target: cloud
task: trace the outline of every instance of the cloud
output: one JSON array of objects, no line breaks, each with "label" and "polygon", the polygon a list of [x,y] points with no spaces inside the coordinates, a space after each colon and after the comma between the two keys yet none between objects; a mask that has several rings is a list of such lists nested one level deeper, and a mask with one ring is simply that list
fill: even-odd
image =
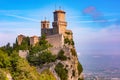
[{"label": "cloud", "polygon": [[22,11],[23,10],[0,10],[0,15],[2,13],[6,14],[7,13],[18,13]]},{"label": "cloud", "polygon": [[120,16],[120,14],[118,13],[109,12],[109,13],[104,14],[104,16]]},{"label": "cloud", "polygon": [[35,19],[26,17],[15,15],[11,14],[7,14],[7,16],[15,17],[18,18],[31,21],[37,22],[41,22],[40,21]]},{"label": "cloud", "polygon": [[95,14],[93,13],[97,10],[96,9],[94,6],[90,6],[86,8],[83,10],[83,13],[91,14]]},{"label": "cloud", "polygon": [[90,6],[88,7],[83,10],[83,14],[88,15],[92,17],[93,21],[95,21],[103,25],[104,24],[105,25],[108,21],[109,20],[105,19],[104,15],[102,14],[103,13],[98,10],[97,9],[97,8],[93,6]]},{"label": "cloud", "polygon": [[[102,22],[100,23],[106,22],[106,20],[99,20],[95,21],[91,20],[84,20],[74,21],[70,21],[70,20],[67,22],[74,23],[98,23]],[[108,19],[107,22],[116,22],[116,19]]]},{"label": "cloud", "polygon": [[83,16],[75,15],[77,16],[73,15],[69,15],[68,17],[69,19],[74,18],[81,18],[81,17],[85,18],[89,18],[91,16]]}]

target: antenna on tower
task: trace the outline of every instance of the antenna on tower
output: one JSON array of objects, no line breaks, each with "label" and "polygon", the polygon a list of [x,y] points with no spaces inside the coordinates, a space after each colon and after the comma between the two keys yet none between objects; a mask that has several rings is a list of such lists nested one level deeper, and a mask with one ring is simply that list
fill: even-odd
[{"label": "antenna on tower", "polygon": [[55,12],[56,10],[56,2],[55,4]]},{"label": "antenna on tower", "polygon": [[46,15],[44,18],[45,22],[46,20]]},{"label": "antenna on tower", "polygon": [[61,6],[59,6],[59,10],[61,10]]}]

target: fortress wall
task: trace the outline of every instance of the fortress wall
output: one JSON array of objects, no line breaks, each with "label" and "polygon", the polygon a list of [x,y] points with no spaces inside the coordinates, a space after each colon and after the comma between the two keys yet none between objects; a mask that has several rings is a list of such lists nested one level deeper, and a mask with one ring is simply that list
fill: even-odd
[{"label": "fortress wall", "polygon": [[51,51],[53,55],[57,55],[58,53],[61,49],[60,47],[58,48],[50,48],[50,52]]},{"label": "fortress wall", "polygon": [[47,28],[47,35],[50,36],[48,35],[53,35],[53,28],[49,28],[48,30]]},{"label": "fortress wall", "polygon": [[29,50],[19,50],[19,56],[23,58],[26,58],[29,52]]},{"label": "fortress wall", "polygon": [[53,45],[54,49],[55,48],[61,47],[62,48],[64,44],[64,38],[62,34],[57,34],[53,35],[47,36],[46,40],[52,45]]},{"label": "fortress wall", "polygon": [[56,35],[47,36],[46,40],[50,43],[53,47],[50,49],[53,54],[57,54],[60,50],[62,47],[63,49],[64,42],[64,38],[62,34],[54,34]]}]

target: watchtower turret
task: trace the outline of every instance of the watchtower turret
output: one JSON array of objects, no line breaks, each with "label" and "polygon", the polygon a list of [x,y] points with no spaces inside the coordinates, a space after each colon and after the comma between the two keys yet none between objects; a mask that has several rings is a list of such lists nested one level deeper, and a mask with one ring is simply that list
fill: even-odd
[{"label": "watchtower turret", "polygon": [[53,30],[55,34],[64,34],[66,29],[67,23],[65,19],[65,12],[62,10],[54,10],[56,11],[52,13],[54,13],[54,20],[52,24],[53,26]]}]

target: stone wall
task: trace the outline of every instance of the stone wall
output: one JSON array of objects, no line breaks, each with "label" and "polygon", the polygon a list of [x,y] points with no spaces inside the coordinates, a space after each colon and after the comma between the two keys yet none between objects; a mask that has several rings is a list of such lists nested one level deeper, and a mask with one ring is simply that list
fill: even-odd
[{"label": "stone wall", "polygon": [[51,35],[46,37],[46,39],[51,45],[52,43],[53,48],[60,48],[58,47],[62,48],[64,44],[64,38],[62,34],[54,34],[56,35]]},{"label": "stone wall", "polygon": [[29,52],[29,50],[19,50],[19,56],[26,59],[27,56]]},{"label": "stone wall", "polygon": [[41,35],[45,35],[44,34],[47,36],[55,34],[53,32],[53,28],[43,28],[45,29],[41,29]]},{"label": "stone wall", "polygon": [[34,45],[33,46],[37,43],[39,42],[39,37],[37,36],[32,36],[34,37],[30,37],[30,45]]}]

